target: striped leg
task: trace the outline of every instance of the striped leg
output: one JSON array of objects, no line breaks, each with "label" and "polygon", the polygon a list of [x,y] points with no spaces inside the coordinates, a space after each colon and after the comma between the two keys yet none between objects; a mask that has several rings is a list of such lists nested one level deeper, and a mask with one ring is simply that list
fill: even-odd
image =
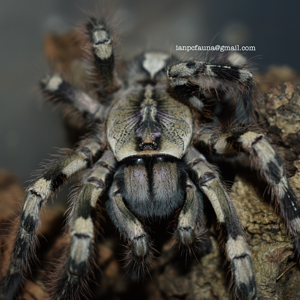
[{"label": "striped leg", "polygon": [[94,73],[95,81],[101,83],[101,87],[103,87],[105,93],[110,93],[114,92],[120,88],[120,82],[116,73],[115,68],[115,63],[113,49],[113,40],[109,31],[106,24],[102,21],[95,18],[91,18],[86,27],[87,34],[90,40],[92,48],[92,55],[94,63],[95,68]]},{"label": "striped leg", "polygon": [[178,216],[176,232],[179,245],[179,247],[189,251],[194,251],[202,253],[208,251],[211,245],[206,234],[202,225],[203,204],[202,195],[197,190],[197,188],[189,178],[187,181],[186,195],[186,199],[184,204]]},{"label": "striped leg", "polygon": [[65,113],[69,113],[70,111],[74,111],[80,114],[84,118],[90,121],[96,121],[100,122],[104,121],[105,116],[107,107],[91,98],[90,96],[78,88],[63,80],[61,76],[57,74],[47,77],[41,81],[41,88],[43,93],[48,99],[56,104],[60,105]]},{"label": "striped leg", "polygon": [[[138,279],[143,276],[148,269],[147,268],[151,261],[153,255],[151,250],[151,246],[148,235],[143,227],[142,223],[129,211],[124,202],[122,196],[119,191],[119,188],[115,180],[109,192],[109,200],[106,204],[107,211],[110,217],[114,224],[118,229],[122,237],[126,240],[128,248],[128,252],[126,257],[127,261],[127,265],[128,273],[133,279]],[[115,178],[119,175],[117,171]]]},{"label": "striped leg", "polygon": [[53,277],[54,279],[52,291],[52,298],[56,300],[59,299],[72,300],[85,298],[89,293],[87,282],[92,270],[92,264],[94,256],[94,243],[97,232],[94,225],[92,217],[95,216],[94,222],[97,222],[100,216],[97,216],[97,204],[98,200],[106,190],[111,178],[112,173],[116,164],[113,154],[109,151],[105,151],[102,157],[94,166],[84,181],[83,185],[78,189],[72,202],[73,204],[70,213],[69,226],[69,230],[71,237],[70,248],[68,255],[62,268],[58,269]]},{"label": "striped leg", "polygon": [[238,61],[236,64],[234,58],[229,58],[225,61],[208,62],[199,60],[193,60],[181,62],[174,64],[168,69],[167,74],[170,87],[177,93],[180,98],[195,109],[202,111],[205,105],[205,94],[214,92],[217,98],[219,93],[226,92],[224,93],[230,92],[231,96],[236,98],[237,102],[236,114],[240,120],[246,123],[250,122],[254,116],[253,98],[254,92],[253,74],[247,69],[242,66]]},{"label": "striped leg", "polygon": [[39,215],[41,208],[47,201],[47,200],[63,182],[79,171],[83,170],[91,166],[94,160],[98,158],[101,151],[103,151],[103,145],[96,139],[85,139],[75,151],[71,151],[66,155],[52,163],[27,190],[27,194],[20,218],[20,228],[15,242],[9,267],[7,272],[1,284],[0,293],[0,299],[5,300],[13,299],[19,288],[25,275],[28,270],[30,259],[35,257],[35,248],[37,239],[36,232],[40,222]]},{"label": "striped leg", "polygon": [[271,190],[272,196],[274,197],[276,205],[279,209],[280,214],[284,221],[288,231],[294,244],[298,259],[300,265],[300,203],[296,196],[287,179],[283,160],[274,150],[264,135],[257,133],[243,130],[242,131],[217,135],[211,132],[201,136],[199,140],[210,149],[216,155],[223,155],[227,156],[231,155],[235,155],[241,152],[244,152],[250,155],[250,160],[257,168],[264,179],[268,184]]},{"label": "striped leg", "polygon": [[252,300],[257,299],[256,285],[254,276],[250,251],[237,214],[228,194],[224,186],[218,176],[218,171],[206,161],[204,157],[193,148],[192,147],[186,157],[186,161],[192,172],[194,177],[194,181],[197,182],[200,189],[207,197],[211,204],[216,214],[220,229],[221,237],[223,241],[226,254],[233,277],[234,294],[237,299],[242,300]]}]

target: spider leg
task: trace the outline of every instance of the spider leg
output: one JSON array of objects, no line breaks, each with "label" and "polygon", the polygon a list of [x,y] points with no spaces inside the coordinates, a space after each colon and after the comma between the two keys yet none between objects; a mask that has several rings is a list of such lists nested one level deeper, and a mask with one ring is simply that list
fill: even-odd
[{"label": "spider leg", "polygon": [[77,112],[85,118],[88,118],[89,121],[103,122],[104,121],[108,106],[103,105],[90,97],[90,96],[80,89],[63,80],[61,76],[57,74],[52,75],[47,77],[41,81],[41,87],[42,91],[46,98],[55,103],[61,106],[65,112],[69,112],[70,109]]},{"label": "spider leg", "polygon": [[54,280],[52,294],[52,299],[81,299],[86,296],[83,292],[88,293],[87,285],[87,281],[92,272],[92,266],[94,250],[94,243],[97,233],[96,229],[93,222],[92,217],[96,212],[96,207],[98,201],[106,190],[115,167],[116,161],[112,153],[107,150],[100,159],[96,162],[91,171],[89,171],[82,185],[77,191],[72,201],[73,204],[69,216],[69,230],[71,237],[70,248],[62,268],[59,268],[54,275]]},{"label": "spider leg", "polygon": [[[109,200],[106,204],[107,211],[112,221],[119,231],[122,237],[126,240],[128,249],[127,258],[128,262],[126,266],[132,278],[138,279],[143,276],[147,269],[148,264],[151,263],[152,253],[149,238],[142,224],[132,212],[127,208],[119,191],[120,189],[116,182],[118,182],[114,179],[112,186],[109,193]],[[118,176],[118,171],[115,176],[115,178]]]},{"label": "spider leg", "polygon": [[219,178],[218,173],[214,166],[210,165],[201,154],[197,152],[195,148],[191,148],[186,156],[186,161],[192,172],[194,182],[197,182],[200,189],[207,197],[211,204],[216,214],[224,247],[233,277],[234,294],[238,300],[252,300],[257,299],[257,293],[255,280],[253,271],[251,255],[240,221],[230,198],[225,187]]},{"label": "spider leg", "polygon": [[41,174],[28,188],[26,198],[21,212],[20,221],[20,226],[11,255],[11,260],[5,277],[3,278],[0,289],[0,299],[7,300],[13,299],[19,288],[28,270],[30,259],[35,258],[35,248],[37,240],[37,235],[36,231],[39,226],[40,222],[39,214],[42,206],[46,203],[48,199],[64,181],[80,171],[88,168],[92,165],[94,161],[104,149],[103,145],[97,137],[83,140],[79,146],[75,151],[71,151],[64,156],[56,160],[48,167]]},{"label": "spider leg", "polygon": [[191,249],[202,252],[201,250],[205,247],[210,243],[206,243],[207,236],[206,236],[202,226],[203,203],[202,194],[197,191],[197,188],[190,178],[187,179],[186,194],[186,199],[184,204],[179,214],[177,221],[177,226],[176,230],[177,238],[178,242],[189,250]]},{"label": "spider leg", "polygon": [[110,93],[114,92],[119,89],[121,85],[116,72],[115,67],[115,60],[113,50],[113,40],[106,24],[101,20],[92,17],[86,25],[86,29],[91,45],[91,49],[93,60],[93,65],[95,66],[94,75],[96,81],[101,83],[105,93]]},{"label": "spider leg", "polygon": [[277,154],[264,135],[255,132],[247,131],[244,129],[236,132],[228,132],[223,134],[219,134],[208,132],[199,137],[199,141],[213,152],[214,155],[229,156],[236,155],[242,152],[249,154],[251,162],[253,163],[260,172],[261,175],[268,184],[271,190],[271,192],[279,209],[280,214],[284,221],[295,247],[298,260],[300,264],[300,203],[291,187],[286,175],[284,163],[281,157]]},{"label": "spider leg", "polygon": [[188,247],[194,243],[195,239],[195,231],[198,224],[199,226],[199,217],[201,217],[203,209],[201,194],[198,193],[196,187],[189,178],[187,182],[186,195],[186,200],[180,212],[178,219],[177,230],[178,238],[182,244]]},{"label": "spider leg", "polygon": [[167,71],[167,77],[171,88],[184,102],[201,112],[205,105],[205,99],[210,90],[214,91],[218,97],[218,92],[229,92],[236,97],[237,104],[236,109],[237,118],[247,125],[254,117],[254,109],[253,105],[254,101],[254,85],[253,76],[251,72],[240,64],[240,62],[234,63],[234,59],[231,57],[225,61],[208,63],[208,62],[200,60],[193,60],[185,61],[173,64]]}]

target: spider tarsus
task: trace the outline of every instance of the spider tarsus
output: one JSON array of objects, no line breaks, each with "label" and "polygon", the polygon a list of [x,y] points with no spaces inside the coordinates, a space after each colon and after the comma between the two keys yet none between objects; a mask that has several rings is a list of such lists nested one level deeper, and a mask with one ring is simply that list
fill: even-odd
[{"label": "spider tarsus", "polygon": [[257,293],[256,284],[254,276],[252,276],[248,284],[246,283],[240,283],[235,287],[234,292],[235,295],[237,300],[258,300]]},{"label": "spider tarsus", "polygon": [[79,277],[75,275],[71,274],[66,274],[57,280],[52,282],[50,291],[51,299],[56,300],[79,300],[84,299],[88,300],[92,296],[92,292],[90,290],[88,286],[88,282],[85,276],[83,276],[87,274],[83,274]]},{"label": "spider tarsus", "polygon": [[79,263],[75,263],[74,259],[69,256],[70,250],[60,259],[59,265],[58,263],[56,269],[50,276],[51,280],[48,282],[49,292],[52,300],[79,300],[83,299],[90,300],[93,294],[90,288],[90,284],[94,277],[94,271],[97,266],[96,266],[94,258],[95,254],[94,251],[89,251],[91,252],[89,257],[86,261]]},{"label": "spider tarsus", "polygon": [[131,278],[132,280],[136,281],[140,281],[144,279],[146,275],[150,275],[150,267],[152,267],[153,266],[154,258],[152,247],[151,245],[148,246],[146,252],[141,253],[137,253],[141,255],[135,255],[137,254],[135,249],[134,248],[134,244],[130,243],[125,246],[126,247],[124,260],[125,262],[124,264],[126,271],[127,276]]},{"label": "spider tarsus", "polygon": [[[189,228],[184,228],[177,230],[176,243],[180,252],[182,256],[194,256],[195,258],[205,256],[203,255],[209,254],[212,250],[212,245],[209,234],[205,228],[206,227],[197,225],[195,229],[196,230]],[[187,241],[182,235],[182,230],[183,232],[188,231],[189,233],[189,237]]]},{"label": "spider tarsus", "polygon": [[2,280],[0,287],[0,300],[13,300],[18,292],[22,284],[23,278],[22,274],[17,272],[9,275],[6,275]]}]

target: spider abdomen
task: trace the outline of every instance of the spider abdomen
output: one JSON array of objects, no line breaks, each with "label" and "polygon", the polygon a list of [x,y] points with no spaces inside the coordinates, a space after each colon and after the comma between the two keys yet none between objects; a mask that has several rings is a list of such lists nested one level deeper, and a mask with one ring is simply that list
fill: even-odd
[{"label": "spider abdomen", "polygon": [[145,218],[150,217],[161,217],[170,215],[179,207],[183,204],[185,196],[186,180],[186,175],[183,166],[177,159],[166,157],[155,157],[151,158],[139,158],[125,163],[116,176],[121,193],[130,210]]}]

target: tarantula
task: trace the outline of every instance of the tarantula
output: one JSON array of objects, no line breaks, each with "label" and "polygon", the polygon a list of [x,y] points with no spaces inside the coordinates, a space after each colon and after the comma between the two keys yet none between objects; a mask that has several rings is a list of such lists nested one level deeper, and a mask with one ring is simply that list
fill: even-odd
[{"label": "tarantula", "polygon": [[[151,259],[154,250],[147,229],[151,220],[156,220],[162,217],[176,217],[174,233],[179,244],[189,248],[199,241],[203,220],[203,202],[209,201],[216,215],[223,247],[231,270],[235,298],[253,300],[258,298],[250,251],[238,217],[225,186],[220,177],[217,166],[209,162],[213,157],[227,158],[243,153],[248,154],[252,162],[258,169],[271,190],[298,254],[300,249],[300,205],[286,177],[283,160],[273,149],[264,135],[249,130],[255,119],[255,88],[252,74],[242,62],[235,60],[231,54],[219,61],[191,60],[179,61],[164,52],[148,51],[134,58],[128,65],[125,82],[121,81],[115,69],[112,39],[107,25],[99,19],[91,18],[85,27],[97,78],[98,92],[106,102],[96,101],[83,91],[67,82],[58,74],[51,75],[41,83],[43,93],[54,102],[77,111],[94,129],[88,138],[83,139],[76,149],[53,161],[29,187],[20,218],[20,226],[13,249],[10,264],[1,286],[1,298],[6,300],[14,298],[29,267],[29,262],[36,245],[36,232],[40,222],[39,212],[50,196],[69,178],[80,171],[84,171],[84,176],[71,201],[68,224],[71,240],[65,263],[58,269],[52,292],[53,299],[73,299],[81,297],[88,278],[91,274],[94,243],[97,236],[95,210],[101,200],[107,198],[105,205],[109,216],[130,249],[130,266],[147,265]],[[223,103],[232,104],[235,110],[232,121],[235,126],[220,130],[220,118],[227,106]]]}]

